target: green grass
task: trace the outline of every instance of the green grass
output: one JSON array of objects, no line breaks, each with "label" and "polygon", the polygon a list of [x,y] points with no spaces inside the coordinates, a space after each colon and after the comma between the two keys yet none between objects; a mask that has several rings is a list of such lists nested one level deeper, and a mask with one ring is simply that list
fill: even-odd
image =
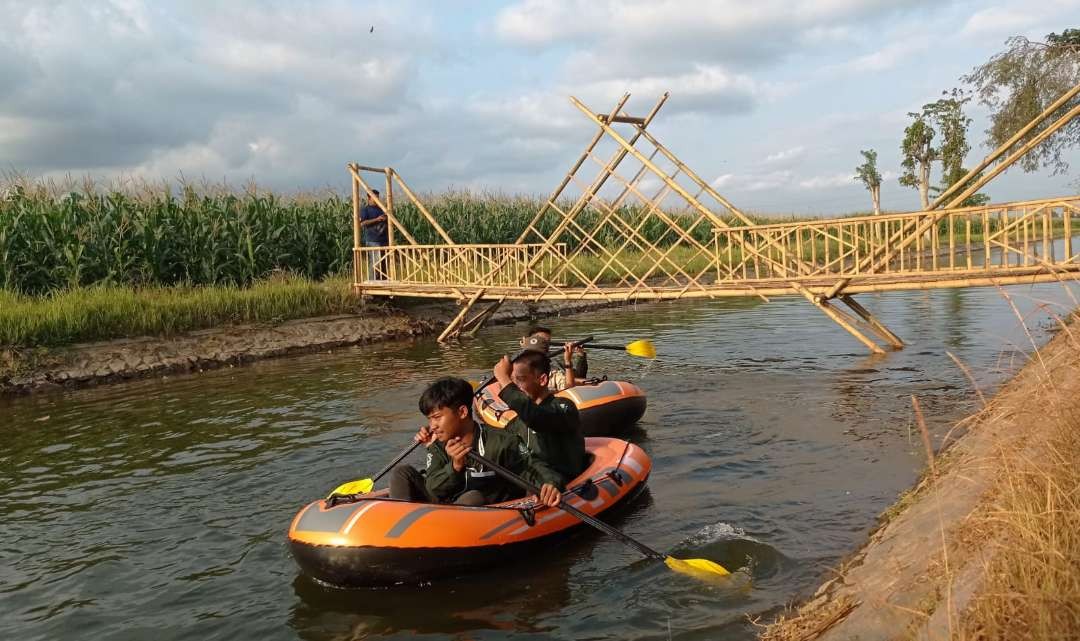
[{"label": "green grass", "polygon": [[270,322],[359,311],[359,299],[352,295],[350,283],[344,278],[333,278],[319,283],[297,277],[278,277],[243,287],[232,285],[204,286],[156,286],[140,287],[106,285],[74,289],[43,296],[29,296],[0,291],[0,346],[19,347],[56,346],[79,342],[148,335],[167,335],[185,331],[238,323]]}]

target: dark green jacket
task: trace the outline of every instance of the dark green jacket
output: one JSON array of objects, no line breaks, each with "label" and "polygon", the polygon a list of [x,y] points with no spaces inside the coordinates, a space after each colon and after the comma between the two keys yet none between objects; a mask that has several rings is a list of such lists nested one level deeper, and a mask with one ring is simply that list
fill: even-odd
[{"label": "dark green jacket", "polygon": [[[477,489],[484,494],[486,504],[496,503],[524,496],[525,492],[491,471],[467,461],[464,471],[456,472],[443,443],[437,441],[427,448],[427,464],[425,484],[428,491],[442,503],[451,502],[464,492]],[[521,476],[538,486],[547,483],[559,484],[560,476],[542,461],[523,456],[518,437],[504,430],[477,424],[474,433],[473,451]]]},{"label": "dark green jacket", "polygon": [[533,459],[539,458],[559,474],[563,486],[581,473],[587,466],[585,443],[576,406],[569,400],[551,395],[539,404],[535,403],[515,385],[511,383],[501,389],[499,396],[517,415],[506,427],[507,431],[517,435],[526,446]]}]

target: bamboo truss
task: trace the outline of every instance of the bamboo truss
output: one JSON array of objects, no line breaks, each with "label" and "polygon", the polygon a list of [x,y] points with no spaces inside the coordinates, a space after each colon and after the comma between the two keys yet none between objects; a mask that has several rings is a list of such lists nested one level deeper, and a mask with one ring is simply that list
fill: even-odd
[{"label": "bamboo truss", "polygon": [[[597,129],[580,155],[513,244],[491,245],[455,242],[394,169],[348,165],[353,182],[354,221],[365,194],[387,213],[393,238],[389,247],[361,247],[359,227],[354,222],[354,289],[372,296],[409,296],[457,299],[463,306],[439,340],[477,331],[504,301],[608,300],[619,301],[801,295],[873,352],[903,348],[904,342],[853,298],[856,293],[1045,282],[1080,276],[1080,196],[961,208],[957,205],[1080,113],[1080,105],[1065,109],[1080,92],[1079,85],[937,199],[929,211],[775,224],[756,224],[647,130],[669,97],[665,93],[643,117],[624,112],[630,94],[623,95],[608,113],[595,113],[574,97],[570,101]],[[444,244],[421,246],[393,214],[394,189],[411,201]],[[386,187],[382,200],[375,198],[363,172],[384,173]],[[1046,125],[1026,143],[1017,145],[1040,121]],[[470,310],[480,303],[487,307],[470,317]],[[1064,113],[1048,125],[1044,122],[1059,111]],[[997,160],[991,171],[978,177]]]}]

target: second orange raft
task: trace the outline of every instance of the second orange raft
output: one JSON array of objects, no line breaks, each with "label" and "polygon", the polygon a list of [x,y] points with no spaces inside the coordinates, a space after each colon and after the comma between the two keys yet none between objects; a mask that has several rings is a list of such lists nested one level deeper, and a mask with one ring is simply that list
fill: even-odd
[{"label": "second orange raft", "polygon": [[[642,417],[648,405],[644,391],[635,384],[623,381],[601,380],[589,380],[568,389],[557,392],[556,396],[571,400],[578,409],[583,433],[587,436],[611,436],[622,432]],[[478,393],[474,406],[477,416],[490,426],[503,428],[517,415],[498,396],[502,386],[498,382],[494,382]]]}]

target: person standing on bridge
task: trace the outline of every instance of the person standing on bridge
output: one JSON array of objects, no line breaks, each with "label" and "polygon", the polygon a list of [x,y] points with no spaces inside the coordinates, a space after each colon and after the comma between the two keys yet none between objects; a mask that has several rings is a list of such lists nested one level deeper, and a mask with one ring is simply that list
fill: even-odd
[{"label": "person standing on bridge", "polygon": [[385,254],[381,248],[389,245],[388,217],[377,201],[381,193],[377,190],[371,190],[367,204],[360,212],[360,226],[363,231],[363,242],[366,247],[380,249],[372,249],[366,252],[368,259],[368,275],[370,280],[387,280]]}]

